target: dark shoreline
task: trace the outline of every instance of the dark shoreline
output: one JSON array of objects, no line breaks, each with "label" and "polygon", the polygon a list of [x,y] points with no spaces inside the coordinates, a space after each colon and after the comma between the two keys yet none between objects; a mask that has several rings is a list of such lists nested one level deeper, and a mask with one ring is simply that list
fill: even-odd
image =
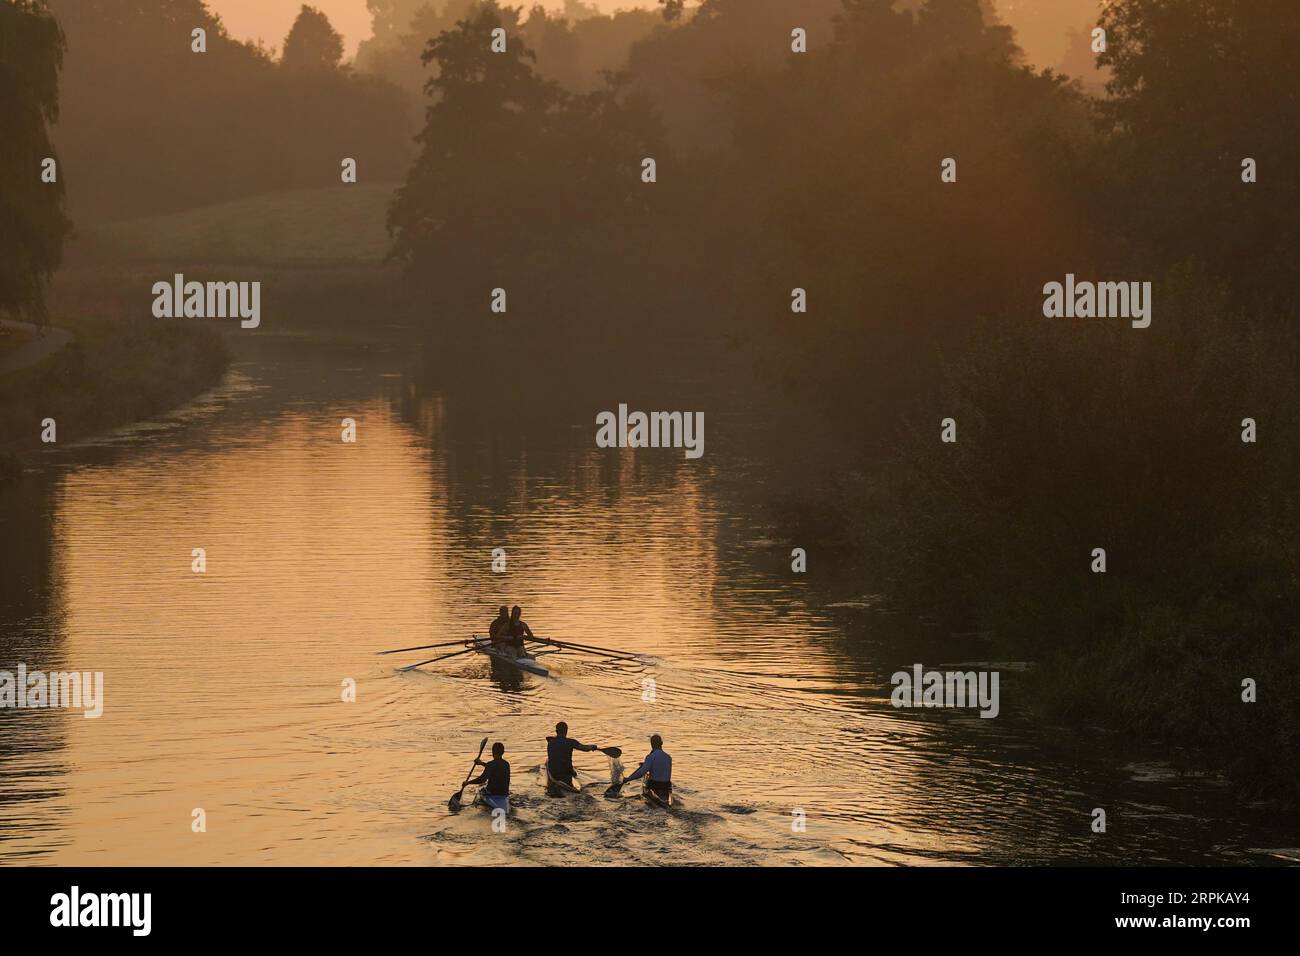
[{"label": "dark shoreline", "polygon": [[66,318],[74,313],[62,310],[54,322],[74,333],[76,340],[45,360],[0,379],[0,484],[20,478],[25,456],[41,446],[41,421],[46,418],[55,419],[58,442],[74,442],[166,412],[218,384],[229,366],[230,354],[217,331],[191,324],[131,318]]}]

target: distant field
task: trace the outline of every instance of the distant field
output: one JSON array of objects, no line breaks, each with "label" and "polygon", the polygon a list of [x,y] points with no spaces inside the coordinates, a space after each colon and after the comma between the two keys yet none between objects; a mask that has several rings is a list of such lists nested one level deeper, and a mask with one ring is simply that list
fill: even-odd
[{"label": "distant field", "polygon": [[385,226],[386,209],[396,183],[350,185],[268,194],[160,216],[80,227],[75,251],[95,258],[163,260],[203,260],[216,262],[377,261],[383,259],[390,245]]}]

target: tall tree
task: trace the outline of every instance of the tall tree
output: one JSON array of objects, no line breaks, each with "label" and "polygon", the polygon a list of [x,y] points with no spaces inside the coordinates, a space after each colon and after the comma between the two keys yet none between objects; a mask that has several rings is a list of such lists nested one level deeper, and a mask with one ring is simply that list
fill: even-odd
[{"label": "tall tree", "polygon": [[[1117,155],[1109,160],[1118,189],[1106,207],[1116,213],[1113,228],[1153,252],[1158,265],[1185,257],[1268,298],[1300,302],[1293,278],[1295,257],[1300,254],[1300,187],[1293,172],[1300,166],[1300,99],[1296,93],[1296,46],[1300,39],[1300,5],[1293,0],[1114,0],[1101,16],[1108,43],[1098,63],[1113,70],[1101,116],[1113,137]],[[1251,158],[1257,166],[1257,183],[1243,183],[1243,162]]]},{"label": "tall tree", "polygon": [[[532,51],[510,30],[504,52],[492,52],[493,33],[516,13],[485,2],[466,19],[429,41],[423,60],[433,69],[420,154],[390,206],[388,223],[394,237],[393,256],[408,265],[407,274],[445,332],[472,349],[478,336],[495,334],[474,318],[487,290],[508,285],[528,302],[529,323],[515,331],[550,347],[571,334],[586,340],[593,327],[602,334],[610,329],[596,318],[627,309],[628,288],[648,275],[645,230],[666,191],[642,182],[642,159],[652,157],[670,167],[658,121],[646,103],[614,78],[605,88],[584,94],[571,94],[535,71]],[[493,328],[511,327],[508,319]]]},{"label": "tall tree", "polygon": [[542,167],[539,149],[546,140],[553,113],[566,98],[561,88],[539,76],[531,65],[535,55],[517,39],[509,41],[505,54],[492,53],[492,31],[503,25],[502,12],[486,4],[452,30],[444,32],[429,41],[421,59],[426,66],[436,63],[436,72],[425,88],[433,99],[426,112],[426,126],[417,138],[422,150],[390,208],[389,225],[396,238],[395,256],[435,263],[472,245],[472,237],[482,236],[486,249],[521,232],[511,224],[527,216],[530,209],[551,204],[554,185],[543,186],[534,171]]},{"label": "tall tree", "polygon": [[327,16],[314,7],[303,5],[285,40],[281,63],[285,69],[297,72],[327,72],[337,70],[342,59],[344,46],[342,37],[332,26]]},{"label": "tall tree", "polygon": [[62,244],[70,225],[64,214],[64,188],[60,169],[54,182],[42,181],[43,161],[57,158],[47,128],[58,119],[59,77],[66,43],[61,29],[44,5],[33,0],[0,0],[0,130],[5,131],[0,151],[0,261],[0,310],[24,313],[43,326],[46,318],[44,287],[61,262]]}]

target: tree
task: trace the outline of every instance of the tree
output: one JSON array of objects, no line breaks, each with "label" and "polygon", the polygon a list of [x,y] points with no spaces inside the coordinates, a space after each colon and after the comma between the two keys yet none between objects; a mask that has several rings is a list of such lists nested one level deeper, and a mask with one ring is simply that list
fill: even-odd
[{"label": "tree", "polygon": [[303,5],[286,38],[281,61],[283,68],[296,72],[328,72],[338,70],[343,54],[343,40],[340,34],[334,30],[327,16],[312,6]]},{"label": "tree", "polygon": [[[1114,231],[1132,237],[1162,266],[1190,257],[1241,289],[1295,304],[1294,260],[1300,253],[1300,188],[1293,172],[1300,164],[1300,99],[1296,94],[1296,43],[1300,33],[1300,5],[1291,0],[1115,0],[1100,19],[1107,34],[1107,49],[1097,62],[1113,71],[1101,109],[1104,128],[1113,136],[1116,189],[1105,207],[1115,211]],[[1242,162],[1248,158],[1257,162],[1258,183],[1242,182]]]},{"label": "tree", "polygon": [[[58,144],[69,172],[67,205],[80,225],[118,218],[143,217],[272,191],[327,186],[339,183],[339,158],[355,158],[367,182],[398,180],[410,161],[414,114],[404,94],[386,83],[339,69],[299,72],[284,68],[262,46],[236,41],[200,0],[48,0],[71,50],[62,77]],[[206,53],[191,52],[191,29],[206,30]]]},{"label": "tree", "polygon": [[60,169],[56,182],[42,182],[42,162],[48,158],[57,159],[47,128],[58,119],[59,79],[66,43],[61,29],[44,5],[31,0],[0,1],[0,127],[5,133],[0,159],[0,275],[0,310],[25,313],[42,326],[46,320],[44,288],[61,261],[62,243],[70,227],[64,213],[64,188]]},{"label": "tree", "polygon": [[666,21],[672,22],[681,18],[683,11],[684,0],[659,0],[659,3],[664,6],[663,16]]},{"label": "tree", "polygon": [[390,207],[389,226],[396,238],[394,256],[414,261],[439,262],[472,246],[475,235],[483,237],[485,251],[497,238],[504,242],[521,231],[511,223],[527,216],[530,208],[551,203],[552,188],[536,181],[547,129],[566,94],[555,84],[541,78],[530,64],[535,55],[518,40],[510,42],[504,55],[491,52],[492,31],[502,25],[501,11],[486,4],[467,20],[429,40],[421,58],[426,67],[436,63],[436,73],[425,86],[433,101],[426,111],[426,126],[416,139],[422,150]]},{"label": "tree", "polygon": [[425,127],[417,138],[421,152],[389,207],[388,226],[394,238],[392,257],[402,261],[424,304],[450,334],[440,345],[440,360],[448,362],[454,348],[467,348],[472,356],[486,335],[510,322],[484,324],[474,319],[488,289],[508,285],[527,299],[529,320],[517,333],[547,347],[610,332],[614,325],[603,320],[618,309],[627,318],[629,288],[655,273],[646,266],[645,233],[664,186],[648,187],[641,179],[641,161],[648,156],[670,164],[654,112],[614,76],[602,90],[573,95],[536,72],[533,53],[512,29],[504,52],[492,52],[492,31],[511,21],[516,11],[485,3],[455,27],[429,41],[422,59],[432,70]]}]

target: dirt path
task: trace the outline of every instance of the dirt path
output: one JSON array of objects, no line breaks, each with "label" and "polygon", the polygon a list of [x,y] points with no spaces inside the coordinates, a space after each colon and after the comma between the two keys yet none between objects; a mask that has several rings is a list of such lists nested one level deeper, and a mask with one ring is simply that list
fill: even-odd
[{"label": "dirt path", "polygon": [[44,336],[37,336],[37,327],[30,323],[5,321],[2,326],[9,329],[18,328],[34,336],[22,346],[0,358],[0,376],[6,375],[33,365],[56,353],[72,342],[74,337],[70,331],[52,326],[46,327]]}]

